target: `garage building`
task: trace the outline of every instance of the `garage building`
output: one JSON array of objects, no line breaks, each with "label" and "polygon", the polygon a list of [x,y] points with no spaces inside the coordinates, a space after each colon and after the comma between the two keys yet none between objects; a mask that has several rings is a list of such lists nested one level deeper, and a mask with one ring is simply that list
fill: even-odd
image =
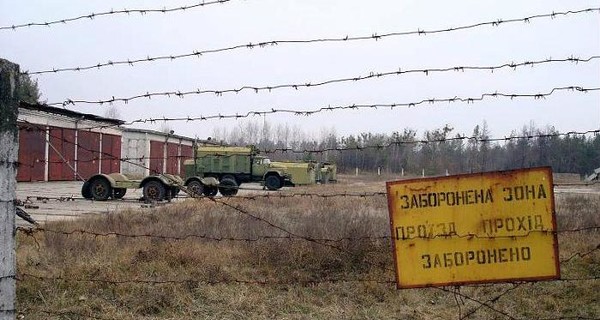
[{"label": "garage building", "polygon": [[193,149],[194,143],[205,144],[210,143],[209,141],[199,140],[175,134],[143,129],[123,128],[123,140],[121,152],[124,159],[121,172],[131,177],[138,178],[152,174],[163,173],[173,174],[182,176],[184,172],[183,162],[187,159],[193,159]]},{"label": "garage building", "polygon": [[19,129],[19,164],[17,178],[18,182],[33,181],[61,181],[84,180],[97,173],[120,172],[122,124],[121,120],[105,118],[90,114],[81,113],[65,109],[36,104],[30,104],[22,102],[19,107],[18,125]]}]

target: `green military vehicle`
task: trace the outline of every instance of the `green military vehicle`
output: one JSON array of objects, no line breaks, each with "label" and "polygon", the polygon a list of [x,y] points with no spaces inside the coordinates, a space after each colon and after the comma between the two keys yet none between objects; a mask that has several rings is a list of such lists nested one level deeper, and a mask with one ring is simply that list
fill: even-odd
[{"label": "green military vehicle", "polygon": [[270,163],[276,167],[284,168],[291,176],[291,183],[293,186],[306,185],[310,185],[318,183],[323,184],[337,182],[337,167],[335,164],[328,162],[302,161],[280,161]]},{"label": "green military vehicle", "polygon": [[219,190],[223,196],[231,196],[236,195],[239,187],[242,183],[256,182],[262,182],[266,188],[270,190],[277,190],[286,185],[291,183],[292,177],[285,167],[274,165],[268,158],[261,156],[256,148],[251,146],[247,147],[219,146],[196,146],[194,158],[184,161],[184,165],[186,177],[185,184],[190,192],[196,193],[200,193],[203,187],[199,177],[212,177],[220,181],[219,186]]},{"label": "green military vehicle", "polygon": [[316,163],[312,162],[306,162],[284,161],[277,161],[275,162],[271,162],[271,165],[277,168],[281,168],[290,174],[290,185],[294,186],[307,185],[311,185],[316,183],[317,176],[316,169]]},{"label": "green military vehicle", "polygon": [[317,163],[317,171],[316,169],[317,175],[317,182],[321,183],[322,184],[333,183],[337,182],[337,167],[335,164],[328,162]]}]

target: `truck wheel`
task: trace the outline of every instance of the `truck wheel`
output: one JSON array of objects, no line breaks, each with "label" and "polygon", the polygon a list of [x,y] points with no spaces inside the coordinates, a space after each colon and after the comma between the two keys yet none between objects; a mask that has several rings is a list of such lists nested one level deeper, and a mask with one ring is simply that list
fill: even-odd
[{"label": "truck wheel", "polygon": [[104,201],[108,199],[112,192],[111,187],[109,183],[106,179],[102,178],[98,178],[100,179],[95,179],[90,182],[90,187],[89,189],[93,199],[99,201]]},{"label": "truck wheel", "polygon": [[225,174],[227,175],[222,176],[220,180],[226,180],[228,179],[233,181],[236,182],[236,186],[237,185],[237,181],[235,177],[234,176],[230,174]]},{"label": "truck wheel", "polygon": [[199,181],[197,180],[193,180],[188,183],[187,188],[188,191],[192,197],[198,197],[202,195],[204,191],[204,185]]},{"label": "truck wheel", "polygon": [[150,181],[145,184],[143,188],[143,195],[145,200],[148,201],[160,201],[164,199],[165,198],[166,190],[165,186],[161,183],[161,182],[153,180],[155,181]]},{"label": "truck wheel", "polygon": [[86,199],[92,199],[93,197],[91,192],[90,185],[89,181],[85,181],[82,186],[81,192],[82,196]]},{"label": "truck wheel", "polygon": [[238,191],[238,185],[235,181],[235,180],[229,178],[225,178],[220,182],[219,191],[222,195],[227,197],[236,195]]},{"label": "truck wheel", "polygon": [[279,177],[274,175],[270,175],[272,176],[268,176],[265,181],[265,185],[268,190],[277,190],[281,188],[283,186]]},{"label": "truck wheel", "polygon": [[127,189],[125,188],[114,188],[113,194],[113,198],[116,199],[121,199],[125,196]]},{"label": "truck wheel", "polygon": [[216,196],[218,193],[218,188],[215,186],[205,186],[204,189],[203,193],[205,196],[212,197]]}]

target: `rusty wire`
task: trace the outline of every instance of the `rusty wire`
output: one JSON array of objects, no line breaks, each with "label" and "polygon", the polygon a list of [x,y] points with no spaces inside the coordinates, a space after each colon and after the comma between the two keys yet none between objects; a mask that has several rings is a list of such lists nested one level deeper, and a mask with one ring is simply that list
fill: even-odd
[{"label": "rusty wire", "polygon": [[[366,282],[392,285],[397,283],[393,280],[382,280],[367,278],[329,278],[318,280],[313,279],[288,281],[268,280],[238,279],[217,280],[219,279],[201,280],[195,278],[177,279],[110,279],[82,278],[59,276],[45,276],[27,273],[20,273],[15,279],[21,283],[26,278],[32,278],[37,280],[46,281],[84,282],[91,282],[115,285],[140,284],[156,285],[197,283],[209,285],[224,284],[243,284],[266,285],[314,284],[325,283],[334,283],[343,282],[348,283],[357,282],[355,283]],[[600,276],[591,276],[587,277],[563,278],[551,281],[560,282],[569,282],[592,281],[600,280]],[[507,283],[538,283],[533,281],[513,281]],[[445,289],[445,287],[436,287],[436,289]],[[470,285],[475,287],[478,285]]]},{"label": "rusty wire", "polygon": [[[176,236],[144,233],[140,234],[112,231],[98,232],[84,229],[58,230],[42,227],[28,228],[30,227],[17,227],[17,232],[30,236],[37,234],[49,233],[67,236],[82,235],[105,238],[132,238],[164,240],[173,241],[184,241],[192,239],[205,240],[220,242],[253,242],[275,240],[287,240],[291,241],[302,240],[312,242],[328,242],[337,243],[347,241],[366,241],[401,240],[389,235],[378,235],[353,237],[325,238],[311,237],[285,231],[284,232],[289,234],[284,236],[278,235],[259,235],[252,237],[212,236],[204,233],[198,234],[186,234]],[[553,231],[539,230],[531,230],[523,234],[506,236],[480,236],[471,234],[463,235],[454,234],[450,235],[438,235],[423,237],[416,237],[401,239],[403,240],[445,238],[466,238],[495,239],[509,239],[526,237],[534,233],[553,234],[557,234],[581,232],[587,232],[596,230],[600,230],[600,226],[589,226],[578,228]],[[590,250],[585,252],[576,253],[560,261],[565,263],[570,261],[577,257],[582,258],[591,255],[600,250],[600,244]],[[252,218],[268,224],[270,223],[255,215]],[[229,206],[239,212],[239,206],[235,207]],[[274,227],[271,222],[269,226],[277,229],[281,231],[278,227]],[[246,210],[243,214],[248,214]]]}]

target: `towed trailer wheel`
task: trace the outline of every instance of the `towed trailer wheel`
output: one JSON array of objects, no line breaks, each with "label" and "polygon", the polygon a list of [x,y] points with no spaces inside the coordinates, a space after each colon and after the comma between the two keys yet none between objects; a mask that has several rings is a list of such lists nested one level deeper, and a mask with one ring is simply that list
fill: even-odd
[{"label": "towed trailer wheel", "polygon": [[[100,201],[104,201],[108,199],[112,193],[112,189],[109,182],[106,179],[100,178],[92,180],[89,184],[89,193],[94,200]],[[85,182],[84,185],[85,187]],[[83,194],[83,189],[82,192]],[[85,193],[84,196],[85,198]]]},{"label": "towed trailer wheel", "polygon": [[86,199],[92,199],[93,197],[92,193],[91,192],[90,183],[89,181],[85,181],[82,186],[81,192],[82,196]]},{"label": "towed trailer wheel", "polygon": [[198,197],[202,195],[204,191],[204,187],[202,183],[200,181],[196,180],[193,180],[188,183],[187,188],[188,191],[192,197]]},{"label": "towed trailer wheel", "polygon": [[148,201],[160,201],[164,199],[165,198],[166,190],[165,186],[161,182],[154,180],[146,183],[143,188],[143,195],[145,200]]}]

